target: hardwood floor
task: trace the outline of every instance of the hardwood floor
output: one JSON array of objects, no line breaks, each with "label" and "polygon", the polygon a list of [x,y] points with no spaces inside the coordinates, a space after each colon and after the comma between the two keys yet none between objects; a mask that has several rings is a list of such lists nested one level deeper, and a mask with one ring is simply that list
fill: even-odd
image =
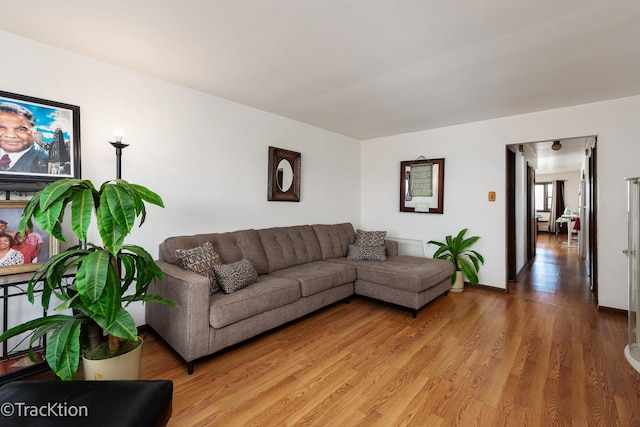
[{"label": "hardwood floor", "polygon": [[577,249],[556,246],[555,236],[541,235],[536,260],[524,278],[505,295],[471,288],[439,298],[418,313],[416,320],[406,311],[354,297],[350,304],[340,303],[198,363],[192,376],[187,375],[185,364],[151,331],[144,340],[143,379],[171,379],[174,383],[173,414],[169,426],[278,426],[282,425],[343,426],[640,426],[640,377],[626,361],[622,352],[627,342],[627,321],[625,315],[597,312]]}]

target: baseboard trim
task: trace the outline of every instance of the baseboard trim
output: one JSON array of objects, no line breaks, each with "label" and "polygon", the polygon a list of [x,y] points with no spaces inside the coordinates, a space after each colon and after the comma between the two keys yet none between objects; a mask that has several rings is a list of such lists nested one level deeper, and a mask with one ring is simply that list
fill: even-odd
[{"label": "baseboard trim", "polygon": [[628,318],[628,310],[624,310],[615,308],[607,307],[598,305],[597,311],[602,313],[606,313],[624,316]]},{"label": "baseboard trim", "polygon": [[484,291],[500,294],[508,294],[507,289],[482,284],[476,285],[472,285],[467,282],[465,282],[465,288],[469,288],[473,289],[474,288]]}]

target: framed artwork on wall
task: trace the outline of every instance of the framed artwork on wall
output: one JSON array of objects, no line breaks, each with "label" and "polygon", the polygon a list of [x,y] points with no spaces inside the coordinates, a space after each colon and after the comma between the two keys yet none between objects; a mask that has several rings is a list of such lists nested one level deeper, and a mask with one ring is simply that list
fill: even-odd
[{"label": "framed artwork on wall", "polygon": [[444,178],[444,158],[434,159],[427,159],[421,157],[412,161],[401,161],[400,190],[400,211],[406,212],[429,213],[443,214]]},{"label": "framed artwork on wall", "polygon": [[0,91],[0,183],[5,182],[50,182],[64,178],[80,178],[80,107],[71,105],[7,92]]},{"label": "framed artwork on wall", "polygon": [[268,167],[268,190],[267,201],[279,201],[300,202],[300,197],[301,153],[270,146],[269,148]]},{"label": "framed artwork on wall", "polygon": [[[46,233],[34,222],[33,230],[25,230],[25,236],[18,234],[18,228],[24,209],[29,201],[25,200],[11,201],[0,201],[0,276],[36,271],[41,265],[51,257],[58,254],[60,249],[60,243],[56,238]],[[9,248],[20,252],[23,256],[14,256],[7,250],[7,243]]]}]

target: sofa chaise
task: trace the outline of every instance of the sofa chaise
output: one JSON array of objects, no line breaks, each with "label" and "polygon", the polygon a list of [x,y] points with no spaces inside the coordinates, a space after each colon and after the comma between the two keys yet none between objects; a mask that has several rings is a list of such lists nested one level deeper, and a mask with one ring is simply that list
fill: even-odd
[{"label": "sofa chaise", "polygon": [[[364,232],[357,230],[349,223],[328,225],[318,224],[170,237],[160,244],[158,264],[164,273],[163,279],[158,282],[154,292],[175,302],[177,308],[159,304],[146,304],[146,323],[155,331],[187,362],[189,374],[193,372],[194,361],[339,301],[348,299],[355,294],[411,309],[415,318],[418,310],[437,297],[447,293],[451,286],[452,265],[449,261],[398,255],[398,242],[384,239],[384,232]],[[201,269],[203,258],[208,266],[204,273]],[[378,233],[371,242],[367,233]]]}]

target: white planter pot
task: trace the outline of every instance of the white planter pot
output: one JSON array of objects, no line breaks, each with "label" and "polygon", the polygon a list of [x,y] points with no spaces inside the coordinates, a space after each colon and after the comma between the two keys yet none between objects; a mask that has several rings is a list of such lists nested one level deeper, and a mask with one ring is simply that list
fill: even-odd
[{"label": "white planter pot", "polygon": [[140,379],[140,374],[143,342],[140,337],[140,345],[133,350],[125,354],[113,358],[98,360],[92,360],[82,357],[83,363],[84,379],[88,381],[95,380],[136,380]]},{"label": "white planter pot", "polygon": [[462,271],[456,271],[456,280],[453,285],[450,289],[451,292],[462,292],[464,288],[464,276]]}]

